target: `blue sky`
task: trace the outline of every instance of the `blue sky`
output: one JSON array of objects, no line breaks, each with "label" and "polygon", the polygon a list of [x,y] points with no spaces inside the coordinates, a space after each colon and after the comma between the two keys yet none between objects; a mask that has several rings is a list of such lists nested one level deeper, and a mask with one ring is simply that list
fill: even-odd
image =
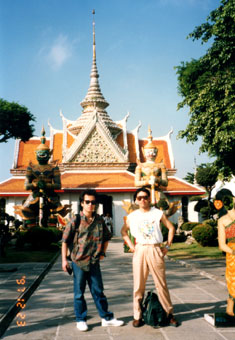
[{"label": "blue sky", "polygon": [[[155,138],[166,135],[172,127],[174,131],[172,138],[173,149],[178,176],[183,177],[189,172],[194,172],[194,157],[198,164],[211,161],[206,154],[198,155],[199,144],[187,144],[185,140],[176,139],[179,130],[184,129],[189,122],[188,109],[177,111],[177,104],[181,99],[177,92],[177,78],[174,66],[179,65],[181,61],[189,61],[204,54],[209,45],[201,45],[200,41],[194,42],[186,37],[197,26],[204,22],[211,11],[219,6],[220,0],[43,0],[0,0],[0,97],[9,101],[14,101],[26,106],[36,118],[35,135],[39,136],[43,123],[48,136],[49,130],[47,125],[48,119],[54,128],[62,130],[62,122],[59,114],[60,108],[67,119],[76,120],[83,112],[80,104],[88,91],[92,58],[92,9],[95,9],[97,65],[100,77],[100,84],[103,95],[110,105],[106,110],[114,121],[121,120],[129,111],[128,130],[133,130],[141,120],[140,137],[146,137],[149,123]],[[12,167],[15,141],[11,141],[5,144],[0,144],[0,182],[10,177],[9,169]]]}]

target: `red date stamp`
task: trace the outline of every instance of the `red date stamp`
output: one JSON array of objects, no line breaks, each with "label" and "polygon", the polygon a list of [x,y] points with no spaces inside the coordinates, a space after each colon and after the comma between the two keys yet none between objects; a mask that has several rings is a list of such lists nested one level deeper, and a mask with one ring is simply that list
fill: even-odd
[{"label": "red date stamp", "polygon": [[[23,298],[18,298],[16,303],[16,307],[20,308],[20,312],[16,315],[17,320],[16,321],[17,326],[21,326],[20,327],[26,326],[26,314],[23,312],[22,311],[26,306],[25,299]],[[20,279],[16,279],[17,287],[17,292],[23,293],[26,289],[26,287],[24,286],[26,283],[26,276],[22,276]]]}]

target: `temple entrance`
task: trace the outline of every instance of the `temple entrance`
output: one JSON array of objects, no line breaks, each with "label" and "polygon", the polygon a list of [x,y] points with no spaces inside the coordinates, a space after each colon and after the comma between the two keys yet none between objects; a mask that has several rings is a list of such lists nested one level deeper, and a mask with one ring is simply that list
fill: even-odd
[{"label": "temple entrance", "polygon": [[181,201],[182,203],[182,215],[184,222],[188,222],[188,197],[184,196],[183,196]]},{"label": "temple entrance", "polygon": [[5,224],[5,214],[6,200],[3,198],[1,198],[0,201],[0,224],[3,225]]},{"label": "temple entrance", "polygon": [[99,194],[98,197],[98,203],[102,205],[103,211],[101,213],[104,217],[108,212],[112,218],[113,217],[112,210],[112,196],[105,195]]},{"label": "temple entrance", "polygon": [[104,195],[99,195],[98,198],[98,202],[99,206],[97,212],[99,214],[103,216],[105,223],[107,227],[112,234],[113,236],[114,232],[113,214],[112,211],[112,196]]}]

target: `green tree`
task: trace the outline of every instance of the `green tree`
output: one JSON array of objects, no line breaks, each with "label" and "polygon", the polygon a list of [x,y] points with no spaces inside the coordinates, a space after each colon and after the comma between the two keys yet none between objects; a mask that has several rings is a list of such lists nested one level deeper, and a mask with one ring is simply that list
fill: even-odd
[{"label": "green tree", "polygon": [[16,139],[19,138],[24,142],[28,140],[33,136],[34,128],[30,122],[35,121],[35,117],[31,114],[25,106],[22,106],[17,103],[13,102],[9,102],[0,98],[0,143],[7,142],[9,139],[14,138]]},{"label": "green tree", "polygon": [[201,197],[202,198],[198,200],[198,202],[195,206],[195,210],[200,212],[205,219],[211,218],[215,212],[214,205],[213,207],[213,202],[211,202],[211,193],[216,183],[218,175],[217,170],[214,164],[210,164],[208,163],[206,164],[201,164],[197,169],[196,175],[195,177],[197,184],[198,184],[204,187],[207,193],[207,201]]},{"label": "green tree", "polygon": [[178,105],[178,109],[188,105],[190,118],[189,123],[185,130],[179,131],[178,138],[186,138],[187,142],[196,142],[201,135],[202,139],[202,143],[199,152],[207,152],[210,157],[215,157],[215,164],[222,178],[228,178],[231,174],[235,174],[235,162],[233,161],[235,145],[235,135],[234,131],[235,121],[234,108],[235,110],[235,0],[221,0],[221,5],[209,14],[206,22],[199,26],[188,36],[194,40],[201,39],[202,44],[206,43],[210,40],[211,44],[205,55],[196,60],[194,59],[189,62],[182,62],[181,65],[176,67],[178,79],[178,90],[183,99]]},{"label": "green tree", "polygon": [[195,177],[194,173],[187,172],[186,176],[183,178],[183,179],[192,184],[194,184]]}]

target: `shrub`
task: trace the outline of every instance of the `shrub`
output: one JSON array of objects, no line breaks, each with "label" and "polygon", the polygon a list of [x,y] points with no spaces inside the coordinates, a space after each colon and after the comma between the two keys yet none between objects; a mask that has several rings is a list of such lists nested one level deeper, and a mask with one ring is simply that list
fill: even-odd
[{"label": "shrub", "polygon": [[208,220],[204,220],[203,223],[203,224],[207,224],[213,227],[213,228],[217,228],[217,221],[212,219],[206,219]]},{"label": "shrub", "polygon": [[198,243],[204,247],[205,246],[215,246],[216,244],[217,233],[215,228],[208,224],[200,224],[193,229],[192,234],[192,235]]},{"label": "shrub", "polygon": [[16,248],[23,248],[25,243],[25,235],[27,231],[20,231],[18,230],[15,234],[14,236],[16,237]]},{"label": "shrub", "polygon": [[183,233],[178,234],[180,235],[176,234],[174,236],[173,242],[185,242],[187,238],[187,236]]},{"label": "shrub", "polygon": [[[161,223],[161,229],[163,237],[163,241],[167,241],[168,237],[168,228],[165,227],[165,225]],[[184,235],[176,235],[175,233],[173,241],[176,242],[184,242],[186,238]],[[175,229],[177,228],[177,224],[176,223],[172,223]]]},{"label": "shrub", "polygon": [[196,222],[186,222],[181,225],[181,230],[188,231],[192,230],[200,223]]},{"label": "shrub", "polygon": [[195,201],[200,201],[202,198],[202,196],[191,196],[189,199],[190,202]]},{"label": "shrub", "polygon": [[208,207],[202,207],[200,211],[202,218],[202,219],[206,219],[210,218],[211,213],[209,212],[211,212],[211,208],[207,206]]},{"label": "shrub", "polygon": [[47,229],[52,231],[54,236],[53,241],[54,242],[56,243],[61,240],[62,236],[62,234],[63,234],[61,230],[55,227],[51,227]]},{"label": "shrub", "polygon": [[49,248],[49,247],[54,240],[54,236],[55,238],[53,231],[48,228],[40,227],[33,227],[27,231],[25,235],[25,241],[26,243],[30,243],[34,249],[42,249]]}]

